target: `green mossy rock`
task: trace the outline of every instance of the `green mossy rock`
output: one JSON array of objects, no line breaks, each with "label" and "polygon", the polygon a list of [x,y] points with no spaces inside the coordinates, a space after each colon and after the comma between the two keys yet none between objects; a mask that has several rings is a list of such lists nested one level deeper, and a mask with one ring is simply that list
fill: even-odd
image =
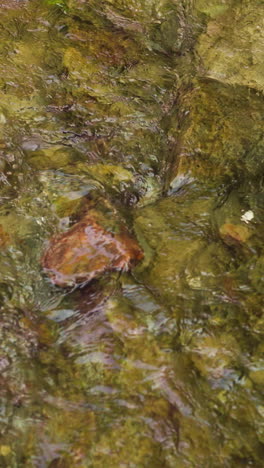
[{"label": "green mossy rock", "polygon": [[69,0],[68,4],[70,14],[78,16],[98,26],[113,27],[124,31],[132,37],[136,37],[138,42],[149,49],[153,49],[159,51],[177,52],[184,47],[188,46],[192,43],[191,22],[188,16],[191,12],[191,6],[185,2],[171,2],[167,0],[162,0],[158,2],[154,0],[121,0],[115,1],[109,0],[105,0],[99,3],[95,0],[86,3],[81,0]]},{"label": "green mossy rock", "polygon": [[104,164],[98,163],[99,164],[87,165],[79,165],[79,171],[86,173],[106,187],[119,187],[122,183],[125,184],[133,182],[133,173],[126,169],[121,166],[108,164]]},{"label": "green mossy rock", "polygon": [[264,370],[263,368],[261,369],[257,369],[250,371],[249,376],[250,379],[256,384],[262,387],[263,389],[264,381]]},{"label": "green mossy rock", "polygon": [[220,379],[224,377],[227,370],[229,370],[236,365],[240,350],[236,341],[232,335],[224,334],[219,336],[204,336],[194,337],[190,346],[192,350],[192,359],[196,367],[203,376],[209,378]]},{"label": "green mossy rock", "polygon": [[129,466],[160,468],[160,466],[164,466],[165,460],[159,444],[153,437],[151,429],[144,418],[137,418],[137,422],[134,417],[126,417],[126,420],[117,421],[109,430],[102,434],[98,442],[91,449],[90,454],[91,466],[98,468],[105,466],[113,468],[120,466],[127,466],[128,454],[129,447]]},{"label": "green mossy rock", "polygon": [[[205,233],[199,229],[199,225],[203,222],[204,229],[214,205],[214,198],[203,196],[195,191],[188,190],[181,198],[168,198],[136,211],[135,216],[135,230],[139,239],[144,239],[149,248],[146,252],[145,269],[142,273],[144,280],[156,293],[162,297],[166,304],[176,305],[181,303],[182,291],[188,291],[189,299],[193,298],[198,291],[211,291],[221,283],[221,277],[230,261],[230,257],[226,249],[220,243],[209,241]],[[209,233],[211,228],[209,222],[207,228]],[[184,228],[185,236],[181,235]],[[195,224],[190,220],[195,218]]]},{"label": "green mossy rock", "polygon": [[33,167],[37,170],[41,171],[49,169],[62,169],[68,166],[72,163],[76,163],[78,160],[78,155],[80,159],[80,155],[73,149],[61,146],[53,146],[35,151],[30,151],[29,154],[28,161],[29,165]]},{"label": "green mossy rock", "polygon": [[236,85],[249,87],[261,92],[264,91],[264,4],[258,0],[249,1],[243,0],[244,1],[231,3],[215,2],[209,2],[208,7],[201,8],[207,13],[214,17],[217,12],[217,17],[212,19],[208,22],[206,32],[200,36],[197,48],[204,70],[204,75],[211,78],[226,84]]},{"label": "green mossy rock", "polygon": [[[141,50],[137,43],[124,32],[102,29],[98,29],[90,25],[90,27],[86,27],[82,24],[78,24],[76,21],[72,21],[68,18],[69,35],[72,40],[72,44],[77,46],[77,49],[90,58],[93,57],[97,62],[103,65],[104,70],[108,67],[112,67],[112,74],[114,69],[118,70],[120,67],[133,66],[141,57]],[[67,49],[65,57],[65,65],[70,67],[71,69],[72,65],[69,61],[71,58],[69,52],[72,49]]]},{"label": "green mossy rock", "polygon": [[170,177],[173,186],[173,177],[186,175],[203,180],[215,186],[234,177],[241,180],[246,176],[257,177],[262,173],[264,166],[263,154],[264,150],[263,125],[263,98],[254,92],[249,92],[247,88],[237,87],[235,94],[232,87],[213,80],[200,80],[196,82],[196,87],[185,97],[185,106],[188,111],[188,117],[186,118],[177,143],[174,167],[170,169]]},{"label": "green mossy rock", "polygon": [[113,89],[110,83],[104,77],[104,69],[103,65],[99,64],[92,58],[88,56],[82,55],[78,49],[71,47],[64,52],[63,64],[66,68],[72,81],[75,85],[72,89],[73,96],[84,98],[85,95],[99,100],[100,102],[107,103],[113,93]]},{"label": "green mossy rock", "polygon": [[85,207],[87,202],[84,197],[80,196],[79,198],[77,193],[76,196],[70,197],[71,194],[68,194],[68,197],[64,196],[58,197],[54,203],[55,210],[57,215],[61,218],[66,218],[70,217],[77,216],[79,212],[82,212]]},{"label": "green mossy rock", "polygon": [[195,10],[199,13],[203,13],[212,18],[218,17],[220,15],[224,14],[230,7],[234,3],[233,0],[230,0],[227,2],[220,0],[197,0],[194,6]]},{"label": "green mossy rock", "polygon": [[257,260],[253,260],[253,261],[251,265],[249,273],[249,277],[252,282],[253,287],[261,294],[263,294],[264,282],[264,255],[261,255]]}]

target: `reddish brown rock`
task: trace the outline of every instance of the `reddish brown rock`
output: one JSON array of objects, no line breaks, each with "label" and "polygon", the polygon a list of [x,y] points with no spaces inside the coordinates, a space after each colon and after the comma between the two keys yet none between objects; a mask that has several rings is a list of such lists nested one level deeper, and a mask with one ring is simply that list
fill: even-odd
[{"label": "reddish brown rock", "polygon": [[50,243],[42,258],[41,262],[44,269],[51,279],[54,284],[64,287],[90,281],[108,271],[119,270],[127,270],[135,263],[143,258],[143,253],[136,241],[132,238],[124,227],[120,228],[117,234],[107,230],[100,224],[99,219],[94,210],[92,210],[66,232],[58,235],[51,239]]}]

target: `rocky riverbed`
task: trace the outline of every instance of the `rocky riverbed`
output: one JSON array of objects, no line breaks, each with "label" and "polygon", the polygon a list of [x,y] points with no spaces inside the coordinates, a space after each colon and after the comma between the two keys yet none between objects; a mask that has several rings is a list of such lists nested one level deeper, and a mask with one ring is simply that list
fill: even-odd
[{"label": "rocky riverbed", "polygon": [[263,231],[264,218],[263,165],[263,5],[261,1],[185,0],[103,0],[0,0],[0,248],[0,366],[1,372],[0,465],[7,468],[28,467],[70,468],[85,467],[176,467],[262,467],[264,451],[263,405],[263,302],[264,270]]}]

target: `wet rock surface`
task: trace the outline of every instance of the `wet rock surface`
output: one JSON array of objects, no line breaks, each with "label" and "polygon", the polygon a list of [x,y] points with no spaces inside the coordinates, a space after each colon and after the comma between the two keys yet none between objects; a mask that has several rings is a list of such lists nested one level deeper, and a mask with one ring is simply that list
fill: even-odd
[{"label": "wet rock surface", "polygon": [[[262,2],[258,0],[101,0],[0,0],[0,264],[0,364],[1,370],[0,467],[92,467],[113,466],[149,468],[237,467],[263,468],[263,259],[264,202],[263,191],[263,53]],[[44,277],[40,259],[47,239],[51,243],[45,255],[51,281]],[[141,246],[145,256],[132,273],[105,274],[130,268],[142,257]],[[85,202],[100,195],[109,205]],[[89,287],[74,287],[98,277]]]},{"label": "wet rock surface", "polygon": [[264,24],[263,21],[264,11],[263,2],[249,2],[244,0],[238,3],[234,2],[223,3],[219,2],[214,11],[204,8],[204,12],[212,16],[208,22],[206,32],[200,36],[197,50],[201,58],[203,68],[206,76],[227,84],[247,86],[257,90],[263,92],[264,88],[263,81],[264,37],[263,28]]},{"label": "wet rock surface", "polygon": [[48,248],[44,254],[41,262],[44,269],[51,279],[53,283],[59,286],[71,286],[80,283],[88,282],[106,272],[113,271],[127,271],[137,262],[143,258],[143,252],[137,243],[129,234],[123,225],[119,227],[119,232],[115,233],[107,230],[100,224],[100,215],[94,210],[90,210],[80,221],[71,227],[68,231],[57,236],[52,239]]}]

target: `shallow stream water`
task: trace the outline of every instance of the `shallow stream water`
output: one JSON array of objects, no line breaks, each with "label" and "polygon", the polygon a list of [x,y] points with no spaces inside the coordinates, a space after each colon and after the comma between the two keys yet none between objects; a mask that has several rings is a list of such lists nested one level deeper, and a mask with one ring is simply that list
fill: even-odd
[{"label": "shallow stream water", "polygon": [[[264,454],[264,377],[263,308],[264,256],[263,246],[264,204],[263,170],[264,164],[263,114],[264,10],[262,1],[180,0],[0,0],[0,371],[0,467],[74,468],[79,467],[178,468],[263,467]],[[108,274],[80,288],[65,289],[54,286],[43,272],[40,260],[49,239],[56,233],[68,229],[84,196],[108,200],[144,250],[144,260],[130,272]]]}]

